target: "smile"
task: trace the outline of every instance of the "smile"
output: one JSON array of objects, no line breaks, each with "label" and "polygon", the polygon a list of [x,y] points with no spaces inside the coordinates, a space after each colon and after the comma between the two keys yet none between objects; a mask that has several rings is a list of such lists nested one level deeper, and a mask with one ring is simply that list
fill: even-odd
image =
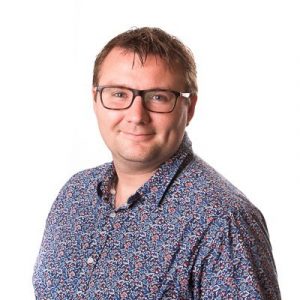
[{"label": "smile", "polygon": [[152,133],[133,133],[121,131],[121,134],[126,138],[135,141],[146,141],[152,138],[155,135]]}]

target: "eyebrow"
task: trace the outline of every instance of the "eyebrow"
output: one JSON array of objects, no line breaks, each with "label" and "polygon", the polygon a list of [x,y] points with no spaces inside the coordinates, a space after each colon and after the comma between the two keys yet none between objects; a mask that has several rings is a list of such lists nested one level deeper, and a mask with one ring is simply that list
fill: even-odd
[{"label": "eyebrow", "polygon": [[101,86],[111,86],[122,87],[131,89],[144,90],[157,90],[155,89],[162,90],[176,90],[175,88],[169,87],[155,86],[145,89],[141,89],[133,88],[133,87],[126,84],[125,83],[121,84],[110,81],[106,82],[108,83],[102,84],[98,84]]}]

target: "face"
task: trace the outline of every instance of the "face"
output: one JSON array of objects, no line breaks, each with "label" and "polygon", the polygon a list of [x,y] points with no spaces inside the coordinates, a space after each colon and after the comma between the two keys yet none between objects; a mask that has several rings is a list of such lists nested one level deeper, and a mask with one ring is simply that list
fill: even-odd
[{"label": "face", "polygon": [[[125,110],[109,110],[104,108],[101,103],[99,94],[93,90],[94,96],[97,101],[94,101],[94,109],[97,119],[101,135],[112,154],[115,166],[125,168],[129,170],[143,169],[154,170],[163,162],[170,158],[176,151],[181,144],[186,126],[191,119],[193,115],[196,102],[196,95],[189,100],[181,97],[180,96],[172,113],[157,113],[147,111],[143,106],[142,100],[140,96],[136,97],[131,107]],[[184,92],[184,82],[179,70],[175,71],[171,70],[166,65],[159,57],[149,55],[144,65],[141,65],[139,59],[134,59],[134,54],[129,52],[125,54],[123,49],[118,48],[114,48],[105,59],[101,67],[98,85],[114,85],[143,90],[157,88],[167,89]]]}]

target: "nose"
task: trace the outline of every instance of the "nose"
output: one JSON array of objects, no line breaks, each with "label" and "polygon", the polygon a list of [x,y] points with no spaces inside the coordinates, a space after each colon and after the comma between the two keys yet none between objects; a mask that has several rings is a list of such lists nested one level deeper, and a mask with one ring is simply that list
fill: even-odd
[{"label": "nose", "polygon": [[142,97],[140,96],[136,96],[133,101],[132,105],[126,110],[126,120],[129,122],[137,124],[145,124],[149,122],[150,121],[150,117],[149,112],[144,106]]}]

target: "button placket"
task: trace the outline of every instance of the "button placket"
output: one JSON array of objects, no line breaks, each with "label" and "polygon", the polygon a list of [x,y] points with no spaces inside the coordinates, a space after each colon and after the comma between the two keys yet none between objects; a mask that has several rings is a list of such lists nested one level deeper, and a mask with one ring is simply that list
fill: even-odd
[{"label": "button placket", "polygon": [[90,265],[94,264],[94,259],[91,255],[87,260],[87,264]]},{"label": "button placket", "polygon": [[116,217],[116,213],[117,212],[113,211],[108,215],[112,218],[115,218]]}]

